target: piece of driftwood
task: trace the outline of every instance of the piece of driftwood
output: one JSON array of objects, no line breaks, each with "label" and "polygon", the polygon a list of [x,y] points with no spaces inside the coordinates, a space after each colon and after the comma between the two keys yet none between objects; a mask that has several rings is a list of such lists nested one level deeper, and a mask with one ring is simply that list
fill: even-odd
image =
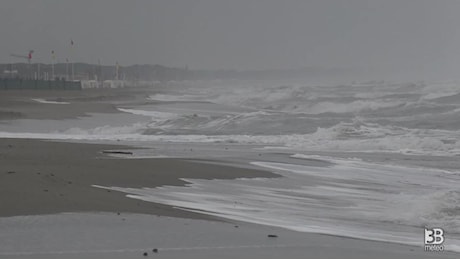
[{"label": "piece of driftwood", "polygon": [[134,154],[132,152],[122,151],[104,151],[106,150],[102,151],[102,153],[107,154],[121,154],[130,155]]}]

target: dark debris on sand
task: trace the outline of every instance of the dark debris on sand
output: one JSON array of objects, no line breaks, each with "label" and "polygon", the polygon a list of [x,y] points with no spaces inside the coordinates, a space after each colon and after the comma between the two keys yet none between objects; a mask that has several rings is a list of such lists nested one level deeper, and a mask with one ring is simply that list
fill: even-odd
[{"label": "dark debris on sand", "polygon": [[120,154],[129,155],[133,155],[133,153],[132,152],[124,151],[109,151],[105,150],[101,152],[104,154]]}]

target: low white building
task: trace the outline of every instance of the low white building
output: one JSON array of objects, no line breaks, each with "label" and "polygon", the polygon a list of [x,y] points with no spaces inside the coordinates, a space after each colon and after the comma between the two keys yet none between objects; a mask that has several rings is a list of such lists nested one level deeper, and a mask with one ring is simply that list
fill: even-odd
[{"label": "low white building", "polygon": [[99,88],[99,84],[100,85],[98,81],[94,80],[82,80],[81,83],[82,89],[88,89]]},{"label": "low white building", "polygon": [[125,86],[124,81],[120,80],[106,80],[104,81],[103,82],[103,88],[123,88]]},{"label": "low white building", "polygon": [[81,81],[82,89],[86,89],[105,88],[122,88],[126,86],[125,81],[119,80],[106,80],[102,82],[95,80],[83,80]]}]

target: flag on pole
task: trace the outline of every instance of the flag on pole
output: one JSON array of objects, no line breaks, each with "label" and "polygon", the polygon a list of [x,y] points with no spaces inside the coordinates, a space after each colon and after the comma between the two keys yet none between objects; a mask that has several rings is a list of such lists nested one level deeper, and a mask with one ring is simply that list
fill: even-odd
[{"label": "flag on pole", "polygon": [[28,56],[29,62],[32,58],[32,55],[34,51],[32,49],[31,51],[29,51]]},{"label": "flag on pole", "polygon": [[51,52],[52,55],[52,59],[55,60],[55,53],[53,49]]},{"label": "flag on pole", "polygon": [[72,59],[71,68],[72,78],[70,79],[74,80],[75,79],[74,72],[74,62],[75,56],[74,58],[73,51],[74,53],[73,48],[74,42],[72,38],[71,39],[70,45],[71,43]]}]

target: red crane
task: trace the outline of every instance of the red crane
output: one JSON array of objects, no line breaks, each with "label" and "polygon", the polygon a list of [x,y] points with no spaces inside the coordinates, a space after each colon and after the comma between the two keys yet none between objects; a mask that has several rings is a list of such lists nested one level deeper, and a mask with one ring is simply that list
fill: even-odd
[{"label": "red crane", "polygon": [[30,50],[28,54],[29,55],[22,55],[14,54],[10,54],[10,56],[18,58],[22,58],[27,59],[29,64],[31,63],[32,55],[35,52],[32,50]]}]

